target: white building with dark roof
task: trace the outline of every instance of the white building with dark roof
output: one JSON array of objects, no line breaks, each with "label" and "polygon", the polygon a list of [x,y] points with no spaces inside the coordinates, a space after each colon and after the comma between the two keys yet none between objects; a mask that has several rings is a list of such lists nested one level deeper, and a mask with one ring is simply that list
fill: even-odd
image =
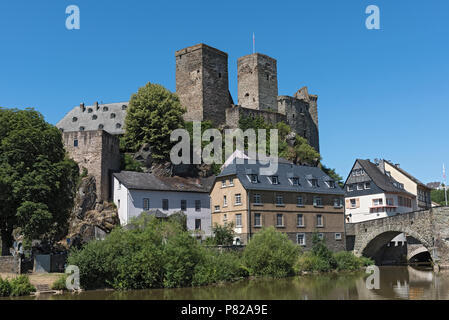
[{"label": "white building with dark roof", "polygon": [[154,210],[158,210],[168,215],[182,211],[187,217],[187,228],[205,236],[211,236],[211,214],[209,192],[215,177],[205,178],[159,177],[149,173],[144,173],[125,171],[113,174],[113,200],[118,209],[121,225],[127,225],[131,219],[138,216],[143,212]]}]

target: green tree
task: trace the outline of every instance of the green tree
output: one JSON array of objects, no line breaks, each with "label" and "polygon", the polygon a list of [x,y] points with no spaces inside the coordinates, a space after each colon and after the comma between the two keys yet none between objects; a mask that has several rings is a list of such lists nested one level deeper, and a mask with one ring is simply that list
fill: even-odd
[{"label": "green tree", "polygon": [[215,224],[213,228],[214,242],[216,245],[231,245],[233,244],[234,234],[234,226],[233,222],[228,224],[222,225]]},{"label": "green tree", "polygon": [[39,239],[51,242],[58,240],[65,234],[71,207],[72,208],[79,171],[77,164],[72,160],[67,159],[64,148],[60,131],[55,127],[47,123],[40,113],[31,109],[21,110],[0,108],[0,203],[0,228],[2,243],[2,254],[7,255],[12,244],[12,231],[18,227],[27,239]]},{"label": "green tree", "polygon": [[[443,206],[447,205],[446,204],[445,199],[445,191],[444,189],[442,190],[432,190],[431,193],[431,201],[435,202]],[[447,196],[449,201],[449,194]],[[447,192],[449,193],[449,191]]]},{"label": "green tree", "polygon": [[173,144],[170,140],[170,135],[173,130],[185,127],[182,116],[185,111],[181,106],[180,102],[177,96],[162,86],[161,85],[148,83],[146,86],[139,88],[138,92],[132,95],[129,105],[125,122],[125,133],[124,138],[127,150],[136,152],[143,143],[150,143],[154,151],[153,158],[157,161],[165,161],[169,159],[170,151]]},{"label": "green tree", "polygon": [[320,163],[321,168],[325,174],[326,174],[336,182],[341,187],[345,186],[344,185],[343,178],[337,173],[335,169],[331,169]]}]

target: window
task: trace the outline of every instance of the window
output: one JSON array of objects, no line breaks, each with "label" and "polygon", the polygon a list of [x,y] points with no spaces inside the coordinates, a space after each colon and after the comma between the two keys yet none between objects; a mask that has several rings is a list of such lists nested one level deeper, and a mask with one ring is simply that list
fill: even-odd
[{"label": "window", "polygon": [[284,214],[277,214],[276,217],[276,226],[278,227],[282,227],[284,226],[283,215]]},{"label": "window", "polygon": [[121,128],[121,124],[119,123],[117,123],[116,126],[117,129],[120,129]]},{"label": "window", "polygon": [[335,181],[329,180],[331,181],[328,181],[326,182],[329,188],[335,188]]},{"label": "window", "polygon": [[303,198],[302,196],[298,196],[297,199],[297,206],[301,206],[305,205],[303,203]]},{"label": "window", "polygon": [[279,206],[283,206],[284,204],[283,199],[283,195],[276,195],[276,205]]},{"label": "window", "polygon": [[254,226],[256,227],[260,227],[262,226],[262,222],[261,215],[260,213],[255,213],[254,220]]},{"label": "window", "polygon": [[169,200],[167,199],[163,199],[162,202],[162,208],[164,211],[169,210]]},{"label": "window", "polygon": [[303,233],[299,233],[296,235],[297,243],[298,245],[305,246],[306,244],[305,234]]},{"label": "window", "polygon": [[363,190],[363,188],[364,188],[362,183],[358,183],[357,186],[357,190]]},{"label": "window", "polygon": [[235,204],[237,205],[241,205],[241,194],[236,194],[235,197]]},{"label": "window", "polygon": [[339,208],[343,206],[343,200],[340,198],[335,198],[334,201],[334,207]]},{"label": "window", "polygon": [[297,214],[297,226],[300,227],[304,227],[304,218],[303,214]]},{"label": "window", "polygon": [[201,219],[195,219],[195,230],[201,230]]},{"label": "window", "polygon": [[271,176],[271,182],[274,186],[275,185],[279,184],[279,181],[278,176]]},{"label": "window", "polygon": [[122,185],[120,181],[118,184],[118,190],[121,190],[121,185]]},{"label": "window", "polygon": [[187,209],[187,201],[185,200],[181,200],[181,211],[186,211]]},{"label": "window", "polygon": [[379,198],[380,199],[373,199],[373,205],[375,206],[379,206],[383,205],[383,199]]},{"label": "window", "polygon": [[93,111],[93,109],[92,108],[88,108],[88,113],[92,113]]},{"label": "window", "polygon": [[220,206],[218,205],[214,207],[214,212],[219,212],[220,210]]},{"label": "window", "polygon": [[258,180],[258,176],[254,174],[252,174],[248,176],[252,184],[253,183],[257,183],[259,182]]},{"label": "window", "polygon": [[118,200],[118,209],[120,209],[120,200]]},{"label": "window", "polygon": [[310,185],[310,186],[314,187],[318,187],[318,180],[316,179],[310,179],[308,180]]},{"label": "window", "polygon": [[324,236],[324,234],[322,233],[318,233],[318,236],[320,240],[323,240]]},{"label": "window", "polygon": [[319,207],[323,205],[322,202],[322,198],[318,196],[315,196],[314,199],[314,206],[318,206]]},{"label": "window", "polygon": [[223,207],[227,207],[228,203],[227,205],[227,197],[225,194],[223,197]]},{"label": "window", "polygon": [[335,240],[342,240],[342,234],[340,233],[335,233]]},{"label": "window", "polygon": [[146,198],[144,198],[143,201],[143,209],[144,211],[148,211],[150,207],[150,199]]},{"label": "window", "polygon": [[127,108],[127,106],[126,105],[122,105],[122,110],[126,110]]},{"label": "window", "polygon": [[230,179],[229,180],[229,184],[230,186],[234,186],[234,179],[232,178]]},{"label": "window", "polygon": [[195,211],[201,211],[201,200],[195,200]]},{"label": "window", "polygon": [[295,177],[294,177],[290,179],[292,180],[291,181],[292,185],[294,185],[298,186],[299,184],[299,178]]},{"label": "window", "polygon": [[226,180],[222,180],[222,188],[224,188],[228,185],[226,185]]},{"label": "window", "polygon": [[106,112],[109,110],[108,107],[103,107],[103,111]]},{"label": "window", "polygon": [[227,216],[226,212],[223,216],[223,222],[226,222],[227,220]]},{"label": "window", "polygon": [[79,129],[79,131],[85,131],[85,127],[81,126]]},{"label": "window", "polygon": [[364,187],[366,189],[371,189],[370,184],[370,182],[365,182]]},{"label": "window", "polygon": [[323,217],[320,213],[318,216],[317,214],[317,225],[315,226],[319,227],[323,227],[324,226],[323,221]]},{"label": "window", "polygon": [[236,227],[242,227],[242,215],[240,214],[236,214]]},{"label": "window", "polygon": [[97,120],[98,116],[97,118],[97,115],[93,115],[92,118],[92,120]]},{"label": "window", "polygon": [[102,124],[101,124],[98,126],[99,130],[103,130],[104,129],[104,125]]},{"label": "window", "polygon": [[253,203],[256,204],[261,204],[261,195],[259,194],[254,194],[253,200],[254,199]]},{"label": "window", "polygon": [[76,138],[74,141],[74,147],[78,147],[78,141]]},{"label": "window", "polygon": [[356,208],[356,199],[350,199],[351,207],[352,208]]},{"label": "window", "polygon": [[348,185],[347,188],[348,193],[349,192],[353,191],[353,185]]},{"label": "window", "polygon": [[78,120],[78,118],[77,117],[73,117],[72,120],[72,122],[77,122]]},{"label": "window", "polygon": [[387,205],[392,206],[394,205],[394,199],[392,198],[387,198],[386,201]]}]

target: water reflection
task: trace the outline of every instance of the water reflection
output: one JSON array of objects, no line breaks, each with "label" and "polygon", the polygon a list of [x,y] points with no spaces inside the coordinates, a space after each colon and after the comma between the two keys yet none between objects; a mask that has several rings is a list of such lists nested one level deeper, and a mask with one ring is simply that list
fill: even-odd
[{"label": "water reflection", "polygon": [[67,294],[56,296],[41,295],[35,299],[120,300],[124,299],[145,300],[232,300],[256,300],[260,299],[273,300],[368,300],[391,299],[449,299],[449,272],[445,271],[435,274],[431,268],[420,268],[397,266],[382,266],[380,270],[380,290],[370,290],[366,288],[365,278],[368,276],[362,272],[351,274],[338,274],[312,275],[282,279],[256,279],[199,288],[161,289],[122,292],[110,291],[90,291],[77,294]]}]

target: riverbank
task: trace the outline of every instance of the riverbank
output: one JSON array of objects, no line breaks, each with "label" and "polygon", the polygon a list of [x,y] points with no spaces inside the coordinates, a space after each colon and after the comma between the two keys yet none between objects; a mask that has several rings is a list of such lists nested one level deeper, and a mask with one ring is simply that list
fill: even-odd
[{"label": "riverbank", "polygon": [[[29,274],[25,274],[29,277],[30,283],[38,289],[44,287],[46,287],[51,288],[52,284],[57,280],[64,274],[61,273],[33,273]],[[15,278],[19,275],[16,274],[6,273],[0,273],[0,277],[3,279],[7,279],[10,280]]]}]

